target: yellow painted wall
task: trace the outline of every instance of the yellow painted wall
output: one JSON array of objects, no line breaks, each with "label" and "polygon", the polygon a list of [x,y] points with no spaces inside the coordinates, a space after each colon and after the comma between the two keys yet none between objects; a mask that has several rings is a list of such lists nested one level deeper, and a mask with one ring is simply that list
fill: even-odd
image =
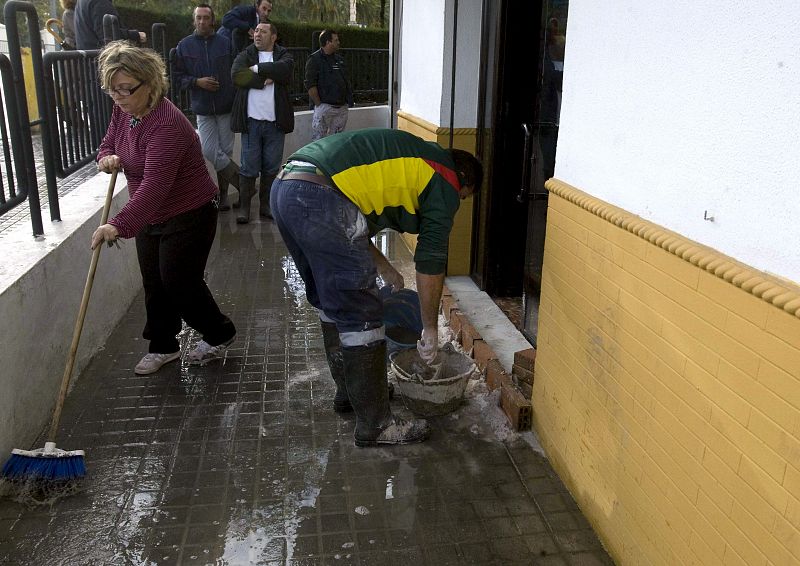
[{"label": "yellow painted wall", "polygon": [[[448,259],[447,275],[468,275],[470,271],[471,243],[472,233],[473,197],[469,197],[462,202],[456,215],[450,237]],[[428,141],[434,141],[446,148],[449,144],[450,128],[442,128],[402,111],[398,111],[398,129],[412,133]],[[453,148],[471,151],[474,155],[477,130],[473,128],[455,129]],[[413,252],[416,245],[416,235],[404,233],[403,238]]]},{"label": "yellow painted wall", "polygon": [[800,563],[800,286],[767,275],[601,201],[556,180],[551,180],[538,342],[533,397],[535,427],[551,461],[617,563],[650,565],[703,564],[791,565]]}]

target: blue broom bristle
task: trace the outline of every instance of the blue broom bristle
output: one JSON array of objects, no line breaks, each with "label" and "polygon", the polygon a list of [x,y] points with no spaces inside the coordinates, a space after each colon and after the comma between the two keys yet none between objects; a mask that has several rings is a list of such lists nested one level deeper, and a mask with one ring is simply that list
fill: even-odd
[{"label": "blue broom bristle", "polygon": [[86,474],[84,457],[76,455],[72,456],[51,457],[43,456],[33,456],[13,454],[2,468],[2,476],[10,480],[31,479],[54,480],[66,480],[83,478]]}]

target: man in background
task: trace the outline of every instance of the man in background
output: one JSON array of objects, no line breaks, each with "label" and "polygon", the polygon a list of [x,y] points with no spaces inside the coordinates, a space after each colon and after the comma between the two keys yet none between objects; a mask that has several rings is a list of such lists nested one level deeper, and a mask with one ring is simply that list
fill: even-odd
[{"label": "man in background", "polygon": [[304,85],[308,91],[310,100],[314,105],[312,124],[312,142],[328,135],[338,133],[345,129],[348,116],[348,107],[353,105],[353,95],[351,86],[347,78],[344,58],[338,53],[340,45],[338,33],[331,30],[324,30],[319,37],[320,49],[311,54],[307,60]]},{"label": "man in background", "polygon": [[[100,49],[105,45],[103,26],[104,15],[111,14],[119,18],[119,14],[111,0],[78,0],[75,10],[75,35],[77,48],[81,50],[89,50]],[[121,39],[126,39],[138,44],[146,44],[147,38],[146,33],[123,28],[120,20]]]},{"label": "man in background", "polygon": [[238,54],[253,41],[255,29],[260,22],[268,22],[273,6],[271,0],[256,0],[253,5],[239,5],[235,6],[223,16],[221,28],[219,34],[229,38],[232,42]]},{"label": "man in background", "polygon": [[247,47],[236,57],[231,73],[237,90],[233,108],[232,125],[233,132],[241,132],[241,157],[239,213],[236,222],[242,224],[249,223],[251,203],[256,179],[261,174],[259,193],[259,215],[264,218],[272,218],[269,204],[270,188],[280,166],[283,155],[285,135],[294,130],[294,111],[289,95],[289,85],[291,81],[294,61],[288,50],[276,44],[278,31],[274,24],[261,22],[257,26],[254,33],[254,44]]},{"label": "man in background", "polygon": [[232,159],[235,135],[231,129],[231,113],[235,92],[230,72],[235,55],[230,40],[214,32],[215,15],[209,4],[198,4],[193,13],[195,32],[180,41],[176,49],[176,59],[174,77],[180,88],[190,92],[192,111],[197,115],[197,125],[204,157],[211,163],[217,173],[217,179],[220,192],[220,211],[229,210],[228,197],[228,184],[239,189],[239,167]]}]

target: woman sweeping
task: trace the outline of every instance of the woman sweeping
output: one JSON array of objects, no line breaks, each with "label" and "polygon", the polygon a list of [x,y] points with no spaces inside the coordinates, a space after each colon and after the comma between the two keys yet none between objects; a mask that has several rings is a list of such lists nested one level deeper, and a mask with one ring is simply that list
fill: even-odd
[{"label": "woman sweeping", "polygon": [[202,340],[186,357],[190,364],[203,364],[222,357],[237,332],[230,319],[221,312],[203,278],[205,267],[216,230],[218,208],[217,188],[208,173],[197,134],[188,120],[165,96],[168,86],[164,62],[154,51],[133,46],[123,41],[108,43],[98,58],[101,87],[115,102],[110,125],[99,149],[97,164],[100,171],[123,170],[127,179],[130,199],[117,215],[94,231],[91,243],[93,249],[105,241],[135,237],[137,254],[145,292],[146,322],[142,336],[149,341],[149,351],[135,367],[135,374],[144,375],[156,372],[165,364],[180,357],[178,335],[184,321],[202,335]]}]

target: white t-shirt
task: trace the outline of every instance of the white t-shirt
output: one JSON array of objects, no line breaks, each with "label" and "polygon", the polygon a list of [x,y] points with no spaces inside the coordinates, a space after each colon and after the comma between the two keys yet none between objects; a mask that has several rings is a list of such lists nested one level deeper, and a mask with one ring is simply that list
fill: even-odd
[{"label": "white t-shirt", "polygon": [[[270,83],[261,89],[250,88],[248,92],[248,117],[259,120],[276,121],[274,98],[274,83]],[[273,52],[259,51],[259,63],[269,62],[273,62]]]}]

